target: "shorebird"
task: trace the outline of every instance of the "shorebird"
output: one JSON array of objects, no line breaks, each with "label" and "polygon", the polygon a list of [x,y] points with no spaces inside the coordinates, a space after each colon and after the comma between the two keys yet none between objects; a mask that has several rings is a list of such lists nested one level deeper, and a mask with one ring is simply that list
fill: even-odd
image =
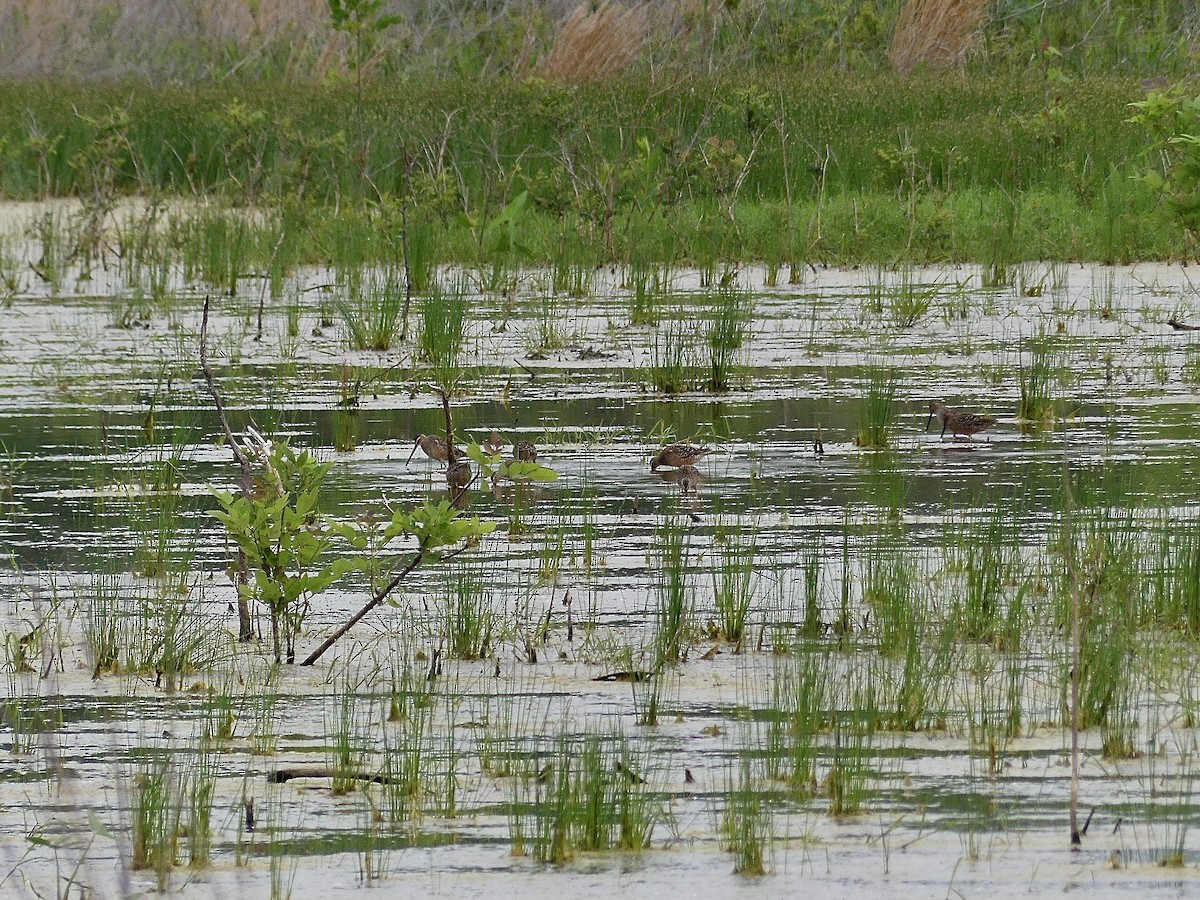
[{"label": "shorebird", "polygon": [[462,491],[469,485],[472,479],[472,470],[468,462],[463,459],[458,459],[448,466],[446,473],[447,486],[453,491]]},{"label": "shorebird", "polygon": [[492,429],[487,439],[482,445],[482,449],[489,455],[494,455],[500,452],[506,443],[496,430]]},{"label": "shorebird", "polygon": [[532,442],[526,441],[516,441],[513,446],[513,456],[514,460],[536,463],[538,454],[536,447]]},{"label": "shorebird", "polygon": [[408,459],[410,462],[418,446],[427,457],[443,463],[448,463],[450,458],[449,448],[444,438],[434,435],[422,435],[418,436]]},{"label": "shorebird", "polygon": [[701,474],[695,466],[687,465],[679,468],[677,472],[677,476],[676,480],[682,494],[694,494],[698,492],[698,488],[702,480]]},{"label": "shorebird", "polygon": [[942,426],[941,435],[944,439],[945,431],[950,430],[953,438],[963,433],[969,437],[985,430],[996,422],[996,418],[974,413],[957,411],[947,407],[939,401],[931,401],[930,410],[926,425],[926,431],[935,415]]},{"label": "shorebird", "polygon": [[652,457],[650,464],[650,469],[653,473],[661,466],[681,468],[690,466],[713,451],[709,448],[700,448],[686,444],[672,444],[665,447]]}]

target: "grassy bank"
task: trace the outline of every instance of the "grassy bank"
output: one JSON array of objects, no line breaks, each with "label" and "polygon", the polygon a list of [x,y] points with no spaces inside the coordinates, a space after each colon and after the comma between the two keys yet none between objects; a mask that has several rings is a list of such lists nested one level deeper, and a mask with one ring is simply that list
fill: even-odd
[{"label": "grassy bank", "polygon": [[1096,76],[1063,81],[1038,70],[990,75],[925,72],[905,79],[886,73],[801,74],[762,69],[747,73],[653,81],[637,77],[566,86],[539,80],[437,78],[366,86],[361,101],[353,86],[273,83],[172,86],[29,83],[0,85],[0,193],[9,200],[78,195],[102,218],[121,195],[197,196],[277,211],[271,230],[286,229],[289,262],[332,262],[349,234],[363,260],[395,258],[399,239],[377,234],[380,225],[398,233],[403,204],[420,250],[434,259],[511,264],[679,262],[710,266],[725,261],[858,263],[900,259],[1012,262],[1035,257],[1119,261],[1182,256],[1184,235],[1161,213],[1155,191],[1136,179],[1150,162],[1148,134],[1128,122],[1129,103],[1145,96],[1140,81]]}]

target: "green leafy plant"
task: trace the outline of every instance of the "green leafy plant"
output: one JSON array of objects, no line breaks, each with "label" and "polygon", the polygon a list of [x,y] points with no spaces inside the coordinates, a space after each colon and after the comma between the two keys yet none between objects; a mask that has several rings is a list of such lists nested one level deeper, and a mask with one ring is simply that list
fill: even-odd
[{"label": "green leafy plant", "polygon": [[[370,600],[328,637],[301,664],[310,666],[370,611],[385,601],[395,588],[426,559],[452,556],[477,543],[481,537],[495,530],[497,523],[481,521],[478,517],[464,517],[450,500],[427,501],[411,510],[397,509],[388,525],[381,531],[373,527],[363,527],[349,523],[329,523],[330,530],[346,541],[355,553],[376,552],[400,537],[416,538],[417,549],[406,565],[383,586],[374,592]],[[447,546],[455,548],[442,554],[440,549]]]},{"label": "green leafy plant", "polygon": [[311,598],[358,565],[353,559],[341,558],[322,564],[321,558],[327,549],[333,532],[319,513],[319,490],[330,464],[321,464],[307,451],[296,453],[284,443],[275,443],[261,460],[267,472],[257,495],[245,496],[213,491],[222,508],[210,513],[223,523],[245,557],[251,577],[239,588],[270,609],[273,652],[278,663],[285,652],[289,664],[295,660],[295,643],[309,608]]},{"label": "green leafy plant", "polygon": [[545,483],[557,480],[559,476],[557,472],[539,463],[506,458],[500,453],[489,454],[477,444],[472,444],[466,447],[467,456],[481,467],[483,475],[492,479],[493,483],[499,480],[507,480],[517,482],[534,482]]},{"label": "green leafy plant", "polygon": [[353,43],[353,53],[349,60],[349,65],[354,75],[355,89],[355,107],[358,137],[358,161],[366,181],[366,143],[363,95],[363,77],[369,65],[377,56],[377,43],[381,34],[400,22],[400,16],[383,13],[386,0],[327,0],[332,28],[348,35]]},{"label": "green leafy plant", "polygon": [[1127,121],[1141,126],[1151,137],[1148,153],[1153,161],[1142,175],[1142,180],[1159,193],[1172,217],[1195,239],[1200,235],[1200,96],[1188,97],[1177,87],[1167,91],[1149,93],[1145,100],[1129,104],[1136,111]]}]

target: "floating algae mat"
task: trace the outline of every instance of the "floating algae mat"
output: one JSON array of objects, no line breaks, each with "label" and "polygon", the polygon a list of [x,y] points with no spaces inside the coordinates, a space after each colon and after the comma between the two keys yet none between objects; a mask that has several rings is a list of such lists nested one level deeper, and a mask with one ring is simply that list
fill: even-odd
[{"label": "floating algae mat", "polygon": [[[435,295],[413,297],[404,341],[387,272],[312,270],[238,280],[233,296],[170,260],[155,274],[129,264],[47,267],[40,248],[12,239],[0,337],[0,533],[5,680],[0,788],[0,895],[351,896],[365,884],[427,896],[725,895],[747,883],[782,894],[1009,895],[1084,888],[1093,896],[1190,896],[1200,860],[1196,802],[1200,564],[1198,337],[1165,324],[1200,322],[1189,270],[1024,264],[984,290],[977,268],[777,272],[749,267],[731,271],[438,272]],[[252,641],[238,641],[237,547],[215,492],[238,495],[240,473],[200,367],[201,308],[212,297],[205,347],[236,441],[253,432],[324,464],[318,506],[293,531],[322,537],[308,572],[338,558],[355,562],[286,609],[297,663],[275,665],[270,612],[250,596]],[[446,432],[440,385],[453,382],[449,403],[459,445],[532,441],[549,478],[475,478],[457,501],[477,540],[438,547],[310,667],[299,664],[411,562],[418,540],[386,525],[450,497],[441,464],[412,447],[418,435]],[[929,414],[931,401],[998,420],[981,434],[956,438]],[[690,477],[648,461],[670,442],[711,448]],[[1072,711],[1079,723],[1078,848],[1070,848]],[[265,456],[251,460],[254,502],[271,503]],[[375,327],[385,349],[362,349],[356,333]]]}]

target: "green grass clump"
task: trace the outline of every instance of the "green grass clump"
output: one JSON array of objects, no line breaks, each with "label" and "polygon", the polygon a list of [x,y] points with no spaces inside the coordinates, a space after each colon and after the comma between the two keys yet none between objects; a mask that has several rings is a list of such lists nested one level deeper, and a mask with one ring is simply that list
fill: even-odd
[{"label": "green grass clump", "polygon": [[134,870],[154,870],[159,890],[164,890],[169,883],[170,873],[177,860],[181,806],[179,800],[178,774],[174,771],[169,755],[144,757],[136,767],[132,782],[133,792],[131,866]]},{"label": "green grass clump", "polygon": [[422,319],[418,339],[421,356],[427,364],[434,383],[446,390],[452,390],[461,373],[460,359],[464,341],[465,294],[458,289],[448,290],[437,288],[421,300]]},{"label": "green grass clump", "polygon": [[[199,232],[183,236],[214,289],[230,291],[250,273],[277,277],[295,264],[322,262],[344,271],[365,260],[397,266],[406,254],[415,291],[431,286],[436,260],[470,263],[490,285],[501,285],[521,264],[549,266],[564,293],[586,292],[589,266],[606,260],[644,270],[659,263],[696,265],[714,283],[728,279],[740,261],[853,263],[887,261],[982,261],[992,281],[1008,281],[1012,265],[1029,258],[1125,260],[1182,256],[1187,235],[1143,176],[1154,135],[1130,118],[1128,104],[1146,96],[1139,82],[1102,73],[1073,75],[1070,90],[1048,92],[1046,72],[925,73],[920,93],[885,73],[717,69],[674,85],[641,77],[573,86],[425,73],[399,87],[382,81],[303,83],[256,82],[126,87],[9,82],[0,92],[0,194],[18,199],[65,195],[94,197],[102,184],[105,210],[123,195],[198,196],[218,201]],[[368,110],[368,141],[345,136],[346,109]],[[258,222],[245,208],[287,210],[285,224]],[[94,202],[80,223],[103,221]]]},{"label": "green grass clump", "polygon": [[723,848],[734,856],[734,873],[746,876],[763,876],[770,870],[771,845],[773,836],[771,815],[764,807],[762,794],[755,789],[749,761],[743,758],[740,765],[737,786],[730,784],[726,791],[726,804],[721,824]]},{"label": "green grass clump", "polygon": [[693,331],[682,317],[674,317],[660,330],[655,333],[651,350],[651,360],[647,372],[651,384],[656,391],[668,395],[682,392],[693,388],[695,379],[695,368],[692,362],[695,352]]},{"label": "green grass clump", "polygon": [[891,370],[876,366],[871,368],[867,374],[866,385],[866,394],[860,407],[859,426],[855,442],[864,449],[875,450],[885,449],[889,446],[893,407],[897,384],[895,373]]},{"label": "green grass clump", "polygon": [[818,738],[826,722],[829,706],[829,655],[813,644],[804,643],[796,646],[777,660],[771,683],[771,710],[773,714],[768,724],[765,759],[766,770],[771,777],[786,780],[798,793],[805,794],[812,792],[816,785],[818,754]]},{"label": "green grass clump", "polygon": [[747,338],[753,314],[753,304],[749,295],[730,287],[724,287],[715,292],[712,316],[706,335],[706,343],[708,351],[708,375],[704,385],[709,391],[717,392],[728,391],[738,357]]},{"label": "green grass clump", "polygon": [[656,672],[665,663],[675,663],[684,660],[691,641],[693,626],[694,589],[691,565],[690,543],[683,528],[666,520],[656,533],[656,549],[660,556],[656,581],[655,638]]},{"label": "green grass clump", "polygon": [[718,636],[735,644],[741,644],[744,636],[751,607],[755,597],[756,581],[754,577],[757,546],[753,529],[736,525],[724,535],[712,573],[716,631]]},{"label": "green grass clump", "polygon": [[1020,391],[1016,417],[1022,421],[1024,427],[1035,427],[1052,421],[1054,417],[1054,402],[1051,395],[1052,385],[1057,373],[1058,360],[1053,339],[1044,334],[1027,340],[1028,357],[1023,351],[1018,374]]},{"label": "green grass clump", "polygon": [[510,816],[514,853],[522,854],[531,848],[533,857],[541,862],[566,863],[578,853],[617,849],[637,852],[649,848],[654,828],[663,814],[652,797],[644,776],[646,759],[631,753],[624,736],[588,733],[577,739],[561,736],[556,742],[554,752],[549,761],[540,760],[533,786],[532,802],[515,799]]},{"label": "green grass clump", "polygon": [[365,281],[356,279],[347,296],[337,301],[336,307],[347,334],[347,341],[351,349],[383,352],[392,349],[399,337],[402,325],[401,319],[404,303],[404,290],[399,272],[388,270],[376,275],[368,275]]},{"label": "green grass clump", "polygon": [[447,653],[451,658],[468,660],[486,658],[491,652],[497,623],[496,616],[492,610],[490,592],[486,591],[483,582],[472,572],[459,572],[452,577],[446,587],[441,598]]}]

